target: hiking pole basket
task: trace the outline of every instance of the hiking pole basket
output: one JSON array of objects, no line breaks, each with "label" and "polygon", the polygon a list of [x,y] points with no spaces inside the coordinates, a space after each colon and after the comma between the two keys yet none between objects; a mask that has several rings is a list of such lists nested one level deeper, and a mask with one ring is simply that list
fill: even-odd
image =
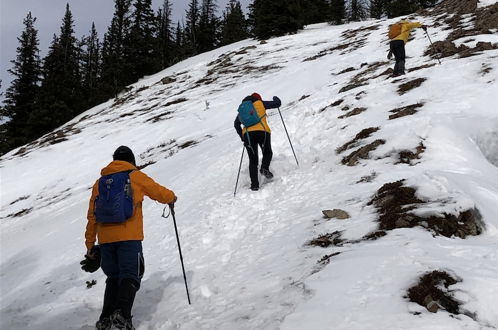
[{"label": "hiking pole basket", "polygon": [[179,253],[183,274],[185,285],[187,297],[189,305],[191,304],[188,287],[186,275],[181,248],[177,227],[174,208],[174,204],[169,204],[168,203],[170,212],[166,217],[164,213],[165,213],[166,207],[164,208],[162,217],[167,218],[168,218],[171,213],[173,219],[176,236]]},{"label": "hiking pole basket", "polygon": [[245,145],[242,150],[242,153],[239,167],[236,183],[234,193],[234,198],[236,195],[236,193],[239,179],[240,175],[241,168],[243,160],[243,158],[245,150]]},{"label": "hiking pole basket", "polygon": [[280,117],[281,119],[286,133],[291,147],[292,151],[294,155],[294,157],[298,166],[299,166],[298,160],[296,155],[290,138],[284,121],[283,117],[281,113],[280,108],[278,108],[278,113],[279,111]]},{"label": "hiking pole basket", "polygon": [[436,51],[438,55],[437,54],[437,59],[440,65],[441,65],[440,56],[439,52],[437,52],[437,50],[434,46],[431,39],[429,34],[428,34],[427,30],[424,30],[430,42],[432,48]]}]

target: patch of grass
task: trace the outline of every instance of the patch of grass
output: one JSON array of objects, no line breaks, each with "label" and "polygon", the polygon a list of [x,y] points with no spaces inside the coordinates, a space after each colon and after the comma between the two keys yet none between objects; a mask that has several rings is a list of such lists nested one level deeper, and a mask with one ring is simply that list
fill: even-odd
[{"label": "patch of grass", "polygon": [[351,140],[346,143],[340,147],[335,150],[338,154],[343,152],[356,146],[359,140],[365,139],[369,137],[375,132],[379,130],[379,127],[371,127],[362,130]]},{"label": "patch of grass", "polygon": [[369,157],[369,153],[374,150],[379,146],[385,144],[385,140],[379,139],[378,139],[373,142],[365,146],[360,148],[349,155],[345,157],[341,160],[342,164],[349,166],[353,166],[357,164],[362,159],[368,159]]},{"label": "patch of grass", "polygon": [[402,84],[398,86],[398,94],[401,95],[402,95],[415,88],[418,88],[425,80],[426,82],[426,78],[418,78]]},{"label": "patch of grass", "polygon": [[394,109],[389,111],[390,112],[394,114],[389,116],[389,120],[391,120],[410,115],[412,115],[418,112],[418,108],[420,108],[425,104],[423,103],[415,103],[417,104],[413,104],[403,107]]}]

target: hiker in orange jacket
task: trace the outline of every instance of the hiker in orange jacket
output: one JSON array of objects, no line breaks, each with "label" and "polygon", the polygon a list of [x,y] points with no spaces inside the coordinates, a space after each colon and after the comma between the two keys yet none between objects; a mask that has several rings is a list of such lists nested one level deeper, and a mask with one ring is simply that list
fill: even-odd
[{"label": "hiker in orange jacket", "polygon": [[401,22],[396,23],[401,25],[401,30],[399,34],[393,38],[390,42],[390,52],[395,55],[396,64],[395,62],[393,77],[399,76],[405,74],[405,60],[406,56],[405,53],[405,45],[409,39],[410,31],[415,28],[421,28],[425,30],[427,29],[427,27],[418,22],[411,22],[402,18]]},{"label": "hiker in orange jacket", "polygon": [[[102,177],[124,172],[129,172],[129,178],[133,207],[132,216],[123,222],[115,223],[108,223],[98,222],[96,214],[96,203],[99,197],[99,185],[100,179],[94,184],[87,214],[87,223],[85,235],[87,252],[86,257],[89,262],[96,257],[96,253],[100,254],[101,261],[100,266],[107,276],[102,313],[96,325],[97,329],[110,329],[112,325],[116,326],[120,329],[132,329],[131,311],[135,296],[139,288],[144,269],[144,261],[142,253],[143,225],[142,203],[145,196],[164,204],[169,204],[173,206],[177,199],[174,192],[160,185],[138,169],[135,164],[135,158],[131,149],[125,146],[121,146],[113,153],[113,161],[101,171]],[[118,180],[114,177],[107,177],[105,184],[112,183],[112,179]],[[85,269],[85,263],[81,262],[85,271],[93,271]],[[97,236],[99,245],[95,245]]]}]

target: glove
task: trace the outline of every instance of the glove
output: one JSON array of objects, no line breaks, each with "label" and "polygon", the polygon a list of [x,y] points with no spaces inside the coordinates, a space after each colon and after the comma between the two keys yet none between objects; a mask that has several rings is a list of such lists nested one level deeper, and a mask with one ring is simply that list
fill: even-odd
[{"label": "glove", "polygon": [[427,26],[426,25],[422,25],[421,28],[425,31],[427,31]]},{"label": "glove", "polygon": [[85,255],[85,259],[80,262],[80,266],[81,264],[83,266],[80,268],[86,272],[88,272],[92,273],[96,271],[100,268],[101,258],[100,250],[99,246],[94,246],[90,251],[90,252]]},{"label": "glove", "polygon": [[278,102],[281,106],[281,101],[277,96],[273,96],[273,101],[276,102]]}]

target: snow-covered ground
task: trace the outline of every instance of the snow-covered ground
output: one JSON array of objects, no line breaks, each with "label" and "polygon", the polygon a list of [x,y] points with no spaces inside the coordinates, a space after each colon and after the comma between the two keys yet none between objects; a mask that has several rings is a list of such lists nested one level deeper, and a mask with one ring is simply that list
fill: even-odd
[{"label": "snow-covered ground", "polygon": [[[263,44],[253,40],[243,41],[190,59],[139,82],[116,102],[112,100],[77,117],[50,140],[4,156],[1,160],[1,271],[1,329],[90,329],[100,314],[105,278],[100,271],[91,275],[80,270],[79,262],[85,251],[83,236],[91,187],[119,144],[132,147],[140,164],[150,164],[143,171],[178,194],[176,214],[192,302],[188,306],[172,221],[161,218],[162,205],[149,201],[144,202],[146,272],[133,311],[136,329],[244,330],[365,329],[494,329],[498,327],[498,125],[497,101],[498,49],[466,58],[450,57],[438,62],[423,55],[429,43],[422,30],[414,31],[414,39],[407,46],[407,68],[419,68],[396,80],[380,74],[394,64],[387,61],[386,30],[391,21],[371,21],[340,26],[314,25],[295,35],[272,39]],[[380,239],[324,248],[307,246],[308,241],[322,234],[341,231],[344,239],[356,240],[377,229],[377,210],[368,203],[377,190],[386,183],[404,179],[422,199],[439,201],[418,212],[454,214],[476,206],[485,224],[484,234],[462,238],[435,236],[421,227],[396,229]],[[297,167],[278,112],[269,111],[274,157],[271,168],[276,178],[256,192],[250,191],[246,156],[236,198],[233,194],[242,147],[233,127],[237,107],[244,96],[257,90],[266,100],[277,94],[283,101],[282,114],[301,166]],[[443,269],[463,281],[451,287],[467,315],[452,315],[444,311],[432,313],[405,298],[407,290],[424,272]],[[355,166],[342,165],[341,159],[352,151],[380,138],[386,141]],[[397,164],[399,151],[416,149],[421,142],[426,148],[415,165]],[[380,128],[356,147],[338,155],[335,150],[369,127]],[[423,105],[412,115],[390,120],[391,110],[419,103]],[[347,211],[352,217],[345,220],[325,220],[321,211],[335,208]],[[417,78],[425,79],[420,86],[400,95],[398,87]],[[430,31],[433,41],[442,40],[449,34],[444,25]],[[337,252],[328,265],[320,265],[317,260]],[[496,42],[494,35],[480,35],[478,40]],[[350,117],[343,115],[358,107],[366,110]],[[85,282],[95,279],[98,284],[88,290]],[[360,80],[360,87],[340,90]],[[429,17],[417,17],[426,24],[433,23]]]}]

